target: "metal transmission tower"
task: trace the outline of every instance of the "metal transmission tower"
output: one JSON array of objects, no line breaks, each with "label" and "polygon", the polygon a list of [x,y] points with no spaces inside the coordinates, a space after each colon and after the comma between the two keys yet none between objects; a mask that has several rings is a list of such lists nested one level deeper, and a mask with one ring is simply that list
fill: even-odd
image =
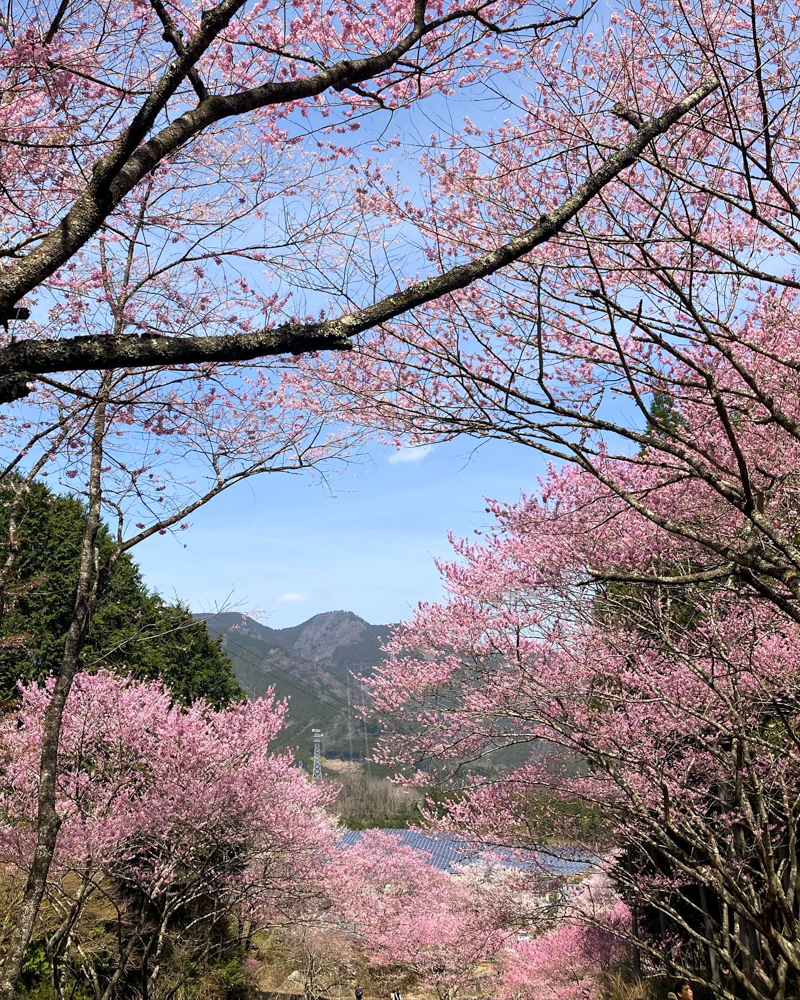
[{"label": "metal transmission tower", "polygon": [[315,728],[312,732],[314,744],[313,749],[313,764],[312,779],[318,780],[322,778],[321,757],[322,739],[323,733],[321,729]]}]

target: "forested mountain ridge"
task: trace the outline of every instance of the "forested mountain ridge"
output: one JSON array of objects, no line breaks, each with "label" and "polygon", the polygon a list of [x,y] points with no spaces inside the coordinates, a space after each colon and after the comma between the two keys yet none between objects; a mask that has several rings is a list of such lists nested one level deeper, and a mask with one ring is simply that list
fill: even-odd
[{"label": "forested mountain ridge", "polygon": [[204,620],[210,633],[222,638],[222,647],[231,660],[236,678],[250,698],[260,697],[272,686],[279,698],[289,697],[288,725],[285,735],[286,742],[310,746],[310,730],[317,725],[325,731],[325,751],[330,756],[363,757],[372,739],[370,728],[366,732],[357,708],[365,701],[361,686],[352,674],[368,676],[382,658],[381,645],[391,626],[370,624],[352,612],[338,610],[319,614],[295,626],[276,630],[240,613],[196,614],[197,618]]}]

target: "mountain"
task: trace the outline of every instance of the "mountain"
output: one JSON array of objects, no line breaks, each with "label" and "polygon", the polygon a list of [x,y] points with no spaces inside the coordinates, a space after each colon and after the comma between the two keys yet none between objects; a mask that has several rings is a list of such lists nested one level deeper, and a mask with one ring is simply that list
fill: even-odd
[{"label": "mountain", "polygon": [[275,630],[239,613],[223,613],[211,616],[202,614],[194,616],[205,621],[212,635],[222,637],[223,648],[230,658],[238,681],[251,698],[260,697],[272,686],[278,698],[290,698],[284,742],[301,746],[310,750],[312,728],[319,727],[325,732],[325,755],[362,759],[377,734],[365,725],[356,708],[364,701],[360,684],[351,677],[351,672],[368,676],[382,658],[381,645],[391,626],[370,624],[350,611],[333,611],[316,615],[299,625]]},{"label": "mountain", "polygon": [[[379,732],[372,721],[365,721],[357,709],[363,702],[362,686],[350,674],[369,676],[382,658],[381,645],[391,625],[372,625],[350,611],[332,611],[316,615],[299,625],[281,629],[273,629],[239,613],[197,614],[213,636],[221,636],[223,649],[230,658],[237,679],[250,698],[262,696],[273,686],[278,699],[289,698],[287,726],[277,744],[294,748],[296,758],[310,764],[312,756],[312,728],[323,729],[325,757],[361,761],[369,755]],[[537,741],[536,747],[514,746],[502,748],[468,770],[485,772],[519,765],[533,754],[534,759],[549,751],[547,745]],[[384,773],[382,768],[370,764],[372,774]]]},{"label": "mountain", "polygon": [[369,674],[382,658],[381,645],[391,626],[370,624],[350,611],[334,611],[316,615],[300,625],[273,631],[276,643],[304,658],[325,665],[333,675],[345,682],[349,672]]}]

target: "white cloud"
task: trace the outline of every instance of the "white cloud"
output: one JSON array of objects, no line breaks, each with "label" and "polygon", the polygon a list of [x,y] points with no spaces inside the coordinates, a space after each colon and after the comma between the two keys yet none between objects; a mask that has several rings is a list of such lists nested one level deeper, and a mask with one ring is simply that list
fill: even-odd
[{"label": "white cloud", "polygon": [[298,592],[287,592],[277,597],[277,602],[284,604],[301,603],[307,601],[311,596],[311,591],[300,591]]},{"label": "white cloud", "polygon": [[427,444],[420,446],[404,446],[392,453],[388,459],[390,463],[396,463],[419,462],[434,451],[432,445]]}]

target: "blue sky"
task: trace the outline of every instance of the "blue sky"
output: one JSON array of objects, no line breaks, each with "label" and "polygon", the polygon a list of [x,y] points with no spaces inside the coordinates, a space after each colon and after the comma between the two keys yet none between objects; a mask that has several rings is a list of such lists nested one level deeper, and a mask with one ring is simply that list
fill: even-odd
[{"label": "blue sky", "polygon": [[[282,474],[260,476],[231,489],[191,516],[189,530],[150,539],[132,552],[148,585],[169,598],[178,597],[196,611],[211,611],[220,607],[258,614],[265,623],[277,628],[295,624],[323,611],[348,609],[377,624],[406,618],[419,599],[435,599],[442,594],[433,558],[449,556],[448,529],[465,536],[488,525],[485,497],[511,501],[534,489],[547,460],[533,450],[505,442],[476,442],[467,438],[399,456],[389,448],[373,445],[368,461],[348,475],[332,479],[334,497],[307,477]],[[429,143],[432,130],[447,136],[462,129],[464,114],[485,127],[517,116],[518,110],[496,87],[512,90],[522,82],[513,78],[496,80],[488,93],[472,87],[393,114],[374,113],[366,117],[359,135],[364,155],[390,162],[417,193],[415,158]],[[430,273],[428,262],[414,258],[419,236],[408,226],[402,244],[408,272]],[[382,156],[372,150],[372,143],[402,131],[404,147]],[[271,289],[259,266],[236,263],[265,293]],[[299,297],[309,312],[326,303],[312,289]],[[385,291],[394,291],[393,271],[387,267]]]},{"label": "blue sky", "polygon": [[351,610],[374,624],[405,618],[419,599],[436,599],[441,593],[434,557],[448,555],[447,530],[466,535],[489,524],[483,497],[510,500],[535,489],[537,477],[545,470],[545,459],[530,449],[504,442],[487,442],[477,449],[474,441],[465,439],[414,452],[397,452],[375,445],[363,466],[333,480],[335,498],[305,477],[280,474],[260,476],[233,489],[193,515],[191,528],[175,537],[154,537],[134,552],[148,585],[168,597],[177,595],[197,611],[208,611],[226,603],[246,613],[261,612],[263,622],[275,628],[295,624],[320,612],[337,609]]},{"label": "blue sky", "polygon": [[[442,594],[433,558],[449,556],[448,529],[465,536],[489,524],[484,498],[511,500],[534,488],[546,461],[533,450],[502,442],[477,442],[466,438],[421,450],[396,451],[374,444],[364,464],[332,479],[329,492],[306,477],[282,474],[260,476],[233,488],[190,517],[191,528],[174,536],[154,537],[133,552],[148,585],[169,598],[178,596],[194,610],[208,612],[223,606],[253,614],[272,627],[292,626],[318,613],[338,609],[353,611],[374,624],[405,619],[418,601],[435,599]],[[499,96],[478,103],[471,91],[427,102],[395,115],[373,114],[363,121],[362,139],[365,156],[375,156],[371,143],[402,130],[405,147],[384,157],[416,187],[415,156],[428,145],[431,131],[460,131],[464,114],[496,123],[514,112]],[[412,257],[418,238],[411,229],[402,244]],[[325,303],[310,292],[304,305],[308,312]],[[394,291],[391,269],[387,269],[387,291]],[[257,266],[250,277],[264,286]],[[422,274],[430,268],[420,260]]]}]

